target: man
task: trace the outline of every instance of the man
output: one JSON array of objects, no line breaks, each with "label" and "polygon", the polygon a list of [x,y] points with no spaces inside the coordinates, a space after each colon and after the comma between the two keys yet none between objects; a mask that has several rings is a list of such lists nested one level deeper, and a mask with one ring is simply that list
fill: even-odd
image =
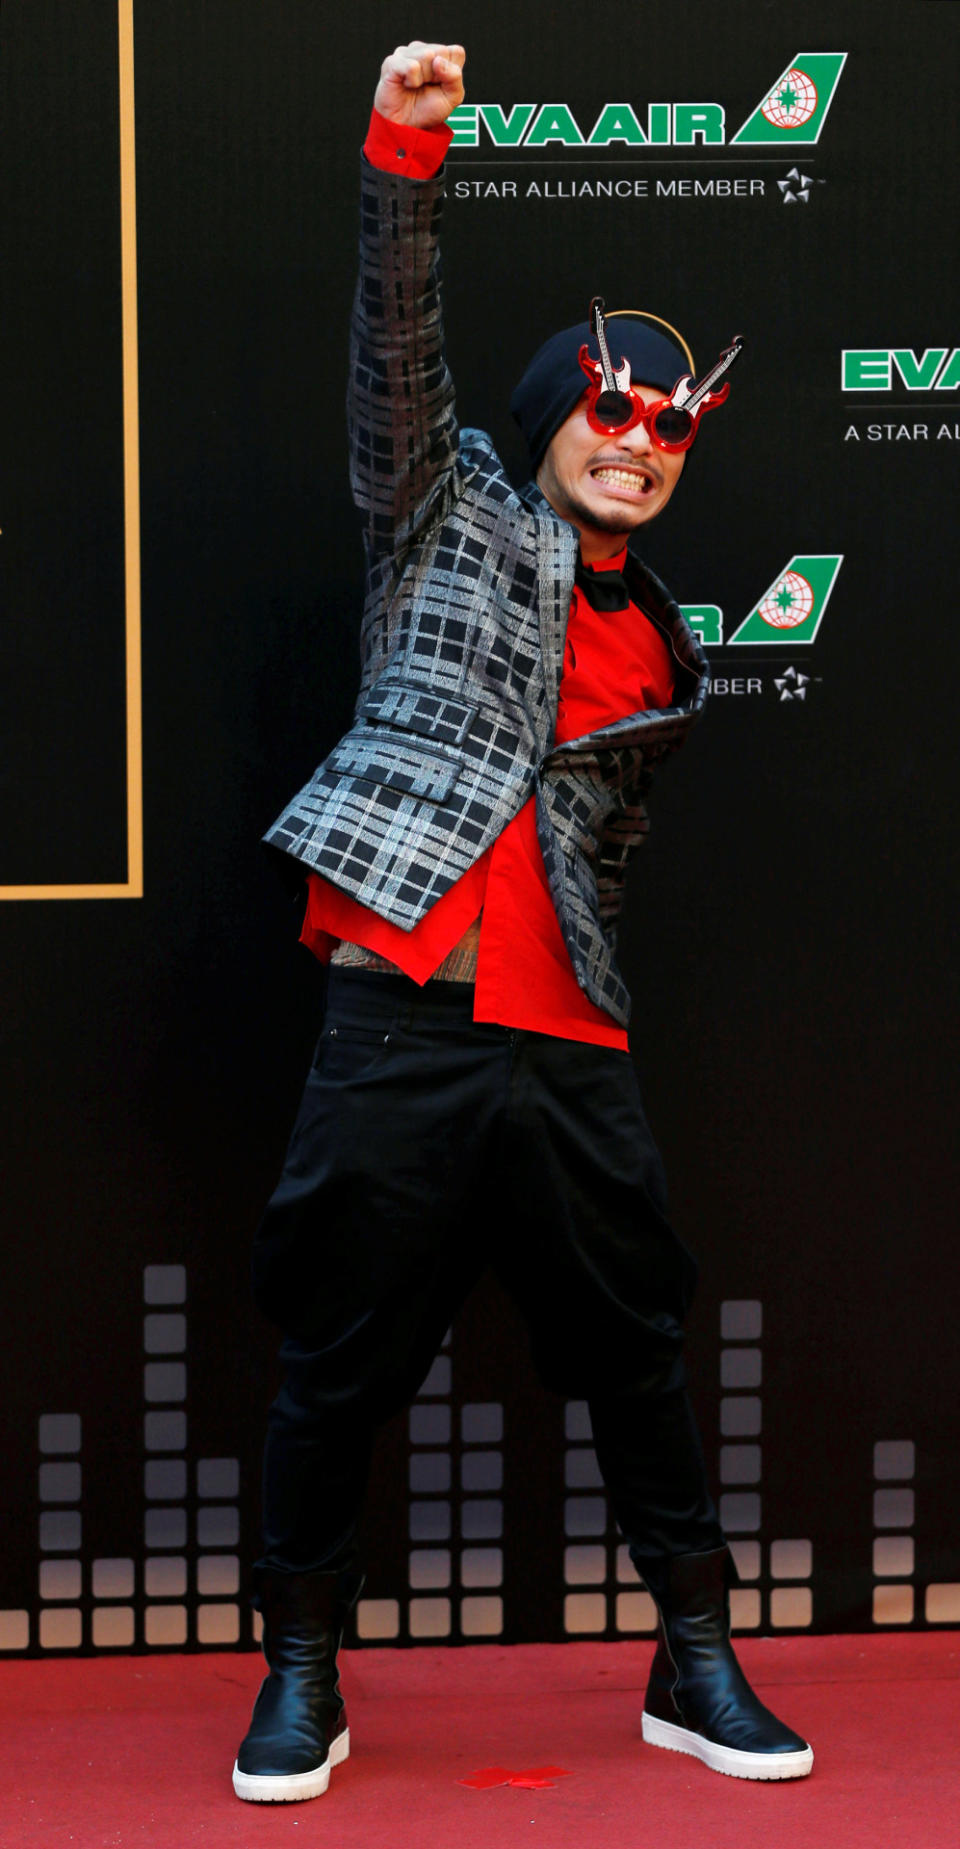
[{"label": "man", "polygon": [[645,831],[643,800],[654,762],[682,741],[706,698],[706,662],[664,587],[626,552],[626,539],[667,505],[685,463],[675,415],[653,410],[691,368],[680,339],[642,316],[615,319],[616,342],[633,366],[606,412],[578,362],[589,329],[565,330],[535,355],[513,398],[537,477],[518,494],[483,432],[458,433],[442,341],[435,247],[447,116],[463,98],[463,48],[413,42],[384,61],[365,150],[360,272],[350,365],[351,482],[364,519],[368,574],[356,721],[266,837],[309,884],[304,940],[331,965],[325,1021],[281,1178],[257,1238],[257,1300],[283,1331],[284,1384],[271,1413],[264,1472],[265,1550],[255,1576],[269,1670],[233,1775],[239,1797],[274,1802],[319,1795],[350,1748],[335,1657],[358,1586],[354,1539],[374,1429],[416,1394],[458,1303],[489,1262],[525,1312],[541,1374],[559,1392],[589,1400],[597,1456],[633,1559],[660,1609],[660,1637],[642,1717],[644,1737],[741,1777],[786,1778],[810,1771],[812,1751],[753,1696],[729,1647],[728,1586],[735,1575],[708,1489],[684,1382],[680,1334],[695,1267],[666,1222],[663,1171],[643,1115],[625,1034],[630,1002],[613,953],[625,863]]}]

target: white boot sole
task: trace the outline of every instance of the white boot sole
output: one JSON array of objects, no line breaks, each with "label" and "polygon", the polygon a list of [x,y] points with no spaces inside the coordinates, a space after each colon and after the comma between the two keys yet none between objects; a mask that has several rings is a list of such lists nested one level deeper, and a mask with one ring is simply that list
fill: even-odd
[{"label": "white boot sole", "polygon": [[644,1741],[650,1744],[696,1757],[716,1772],[736,1777],[758,1780],[780,1780],[804,1777],[811,1772],[814,1761],[813,1749],[808,1746],[802,1751],[762,1754],[723,1747],[692,1731],[654,1717],[645,1712],[642,1716],[642,1732]]},{"label": "white boot sole", "polygon": [[331,1769],[348,1758],[350,1750],[349,1727],[331,1743],[327,1759],[321,1766],[304,1773],[285,1775],[254,1775],[241,1772],[236,1763],[233,1772],[233,1788],[237,1797],[245,1801],[270,1803],[303,1801],[323,1795],[329,1786]]}]

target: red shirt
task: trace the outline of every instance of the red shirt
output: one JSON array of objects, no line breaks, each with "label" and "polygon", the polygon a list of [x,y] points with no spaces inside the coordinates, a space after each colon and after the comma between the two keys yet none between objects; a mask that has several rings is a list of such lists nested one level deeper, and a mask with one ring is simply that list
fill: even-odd
[{"label": "red shirt", "polygon": [[[315,872],[310,872],[302,941],[325,963],[338,940],[356,942],[394,963],[422,985],[482,911],[473,1018],[626,1050],[627,1033],[580,988],[558,924],[536,831],[535,799],[531,797],[494,843],[409,933],[386,921]],[[566,638],[563,672],[559,689],[556,743],[561,744],[635,711],[669,705],[674,685],[670,653],[658,630],[634,604],[615,612],[596,612],[575,586]],[[450,139],[450,130],[398,130],[374,113],[364,152],[375,166],[423,179],[438,170]],[[625,550],[594,568],[622,570]]]}]

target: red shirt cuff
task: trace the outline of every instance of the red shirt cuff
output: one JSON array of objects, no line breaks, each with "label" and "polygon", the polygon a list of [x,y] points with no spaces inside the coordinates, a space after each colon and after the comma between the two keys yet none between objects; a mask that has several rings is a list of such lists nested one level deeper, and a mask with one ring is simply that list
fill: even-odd
[{"label": "red shirt cuff", "polygon": [[444,123],[428,128],[421,128],[389,122],[373,109],[363,152],[369,162],[378,169],[420,180],[432,178],[441,167],[454,132]]}]

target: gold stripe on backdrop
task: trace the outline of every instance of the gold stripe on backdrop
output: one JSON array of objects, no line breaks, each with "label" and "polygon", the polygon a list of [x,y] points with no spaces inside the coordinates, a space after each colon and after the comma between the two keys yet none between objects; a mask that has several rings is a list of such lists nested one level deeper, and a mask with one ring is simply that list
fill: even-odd
[{"label": "gold stripe on backdrop", "polygon": [[0,886],[0,900],[53,900],[139,898],[143,896],[143,813],[139,450],[137,331],[135,111],[134,98],[133,0],[118,0],[119,107],[120,127],[122,348],[125,588],[126,801],[127,819],[127,879],[125,883],[20,885]]}]

